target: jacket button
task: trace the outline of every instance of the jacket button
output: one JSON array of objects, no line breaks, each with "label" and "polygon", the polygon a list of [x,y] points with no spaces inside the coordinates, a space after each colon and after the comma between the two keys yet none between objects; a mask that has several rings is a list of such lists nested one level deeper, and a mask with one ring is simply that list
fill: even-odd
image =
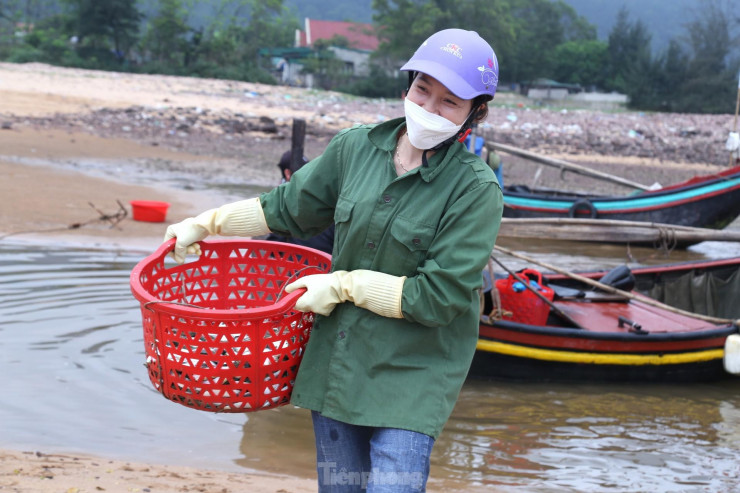
[{"label": "jacket button", "polygon": [[344,331],[340,331],[338,335],[339,339],[344,339],[346,335]]},{"label": "jacket button", "polygon": [[419,238],[413,238],[412,243],[416,246],[420,245],[421,241]]},{"label": "jacket button", "polygon": [[367,243],[367,247],[370,249],[374,249],[375,247],[375,243],[371,241]]},{"label": "jacket button", "polygon": [[386,203],[390,203],[392,199],[391,200],[391,196],[387,195],[384,195],[383,197],[383,201]]}]

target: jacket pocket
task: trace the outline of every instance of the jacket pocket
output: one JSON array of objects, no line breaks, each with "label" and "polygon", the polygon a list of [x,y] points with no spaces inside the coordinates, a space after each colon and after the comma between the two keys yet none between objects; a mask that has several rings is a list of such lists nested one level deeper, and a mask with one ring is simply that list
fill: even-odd
[{"label": "jacket pocket", "polygon": [[335,242],[338,251],[345,245],[350,227],[349,224],[352,217],[352,214],[355,202],[340,196],[338,199],[334,213],[335,233]]},{"label": "jacket pocket", "polygon": [[399,273],[398,275],[405,275],[409,276],[414,275],[417,269],[423,262],[434,238],[436,229],[429,225],[417,222],[401,216],[395,218],[391,226],[390,230],[392,241],[391,249],[395,254],[399,263],[395,266]]}]

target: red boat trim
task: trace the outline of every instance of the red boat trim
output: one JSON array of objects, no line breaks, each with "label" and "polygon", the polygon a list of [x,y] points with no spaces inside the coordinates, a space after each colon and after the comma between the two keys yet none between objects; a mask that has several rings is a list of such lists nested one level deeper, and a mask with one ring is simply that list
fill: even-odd
[{"label": "red boat trim", "polygon": [[[632,267],[630,269],[634,275],[652,275],[671,272],[696,270],[701,271],[707,270],[740,264],[740,258],[736,257],[727,259],[706,260],[690,261],[654,266]],[[570,277],[564,274],[554,273],[542,273],[550,282],[556,282],[562,279],[570,279]],[[602,277],[608,271],[602,270],[603,271],[581,272],[577,273],[581,276],[594,279]]]},{"label": "red boat trim", "polygon": [[657,190],[651,191],[649,190],[643,193],[652,193],[657,192],[672,191],[686,187],[696,185],[710,181],[720,179],[728,179],[726,178],[740,173],[740,166],[736,166],[721,172],[702,176],[695,176],[686,181],[663,187]]}]

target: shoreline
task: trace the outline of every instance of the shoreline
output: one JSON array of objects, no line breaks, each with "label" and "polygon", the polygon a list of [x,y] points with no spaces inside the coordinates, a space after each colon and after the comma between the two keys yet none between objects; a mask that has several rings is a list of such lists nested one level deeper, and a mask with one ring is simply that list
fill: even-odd
[{"label": "shoreline", "polygon": [[[7,179],[0,181],[0,193],[5,199],[0,214],[0,241],[12,244],[28,244],[41,245],[51,243],[58,246],[111,249],[132,249],[151,252],[159,246],[168,225],[225,202],[224,195],[215,191],[190,190],[173,187],[162,172],[162,182],[149,182],[137,168],[127,169],[119,163],[129,160],[156,160],[189,164],[200,157],[158,149],[148,149],[134,142],[73,134],[25,129],[21,131],[0,131],[0,148],[5,155],[0,155],[0,173]],[[168,202],[170,206],[164,222],[133,221],[130,200],[156,200]],[[121,221],[101,219],[106,216],[116,216],[122,212],[126,215]],[[79,165],[80,154],[94,162],[89,166]],[[84,153],[98,154],[103,157],[87,157]]]}]

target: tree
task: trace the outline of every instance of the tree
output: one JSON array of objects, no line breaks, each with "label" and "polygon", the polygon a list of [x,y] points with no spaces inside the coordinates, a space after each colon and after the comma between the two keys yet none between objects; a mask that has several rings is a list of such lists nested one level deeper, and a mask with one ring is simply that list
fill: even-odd
[{"label": "tree", "polygon": [[423,1],[407,0],[373,0],[374,22],[381,43],[378,50],[380,54],[399,61],[404,61],[409,58],[425,39],[437,31],[448,28],[462,28],[476,31],[491,44],[499,59],[513,42],[513,30],[509,22],[508,2],[500,0],[427,0]]},{"label": "tree", "polygon": [[728,6],[724,6],[718,1],[705,1],[693,20],[687,24],[685,42],[688,46],[690,55],[685,78],[679,90],[680,101],[677,105],[677,110],[688,112],[722,113],[727,111],[731,101],[734,101],[737,88],[737,63],[729,64],[729,58],[731,51],[739,45],[740,39],[736,33],[737,23],[733,22]]},{"label": "tree", "polygon": [[561,82],[580,84],[585,87],[591,85],[601,88],[605,87],[608,58],[608,45],[604,42],[596,40],[588,40],[586,41],[568,41],[556,47],[553,56],[553,78]]},{"label": "tree", "polygon": [[186,13],[181,0],[160,0],[159,10],[157,14],[151,21],[147,32],[141,43],[148,49],[154,59],[161,63],[178,66],[182,65],[187,43],[186,36],[190,30],[186,22]]},{"label": "tree", "polygon": [[665,52],[658,56],[655,60],[654,66],[647,71],[651,76],[647,83],[643,84],[641,91],[631,94],[634,99],[630,102],[633,107],[660,111],[675,112],[680,105],[679,94],[686,78],[689,61],[689,57],[677,41],[671,40]]},{"label": "tree", "polygon": [[738,62],[730,63],[730,53],[738,44],[738,36],[733,32],[738,27],[729,14],[727,5],[723,6],[719,0],[705,1],[702,7],[686,25],[686,34],[680,41],[672,40],[665,52],[653,59],[648,48],[650,39],[641,23],[630,24],[625,11],[620,13],[617,23],[609,38],[610,66],[614,84],[630,96],[630,106],[636,109],[699,113],[718,113],[727,112],[735,98]]},{"label": "tree", "polygon": [[397,60],[406,60],[423,41],[431,34],[445,28],[458,27],[476,31],[491,44],[495,51],[501,68],[500,80],[514,81],[549,75],[554,47],[565,41],[595,39],[595,29],[577,15],[575,11],[561,0],[373,0],[374,18],[381,40],[378,55]]},{"label": "tree", "polygon": [[608,80],[607,89],[617,90],[629,94],[633,88],[629,80],[631,76],[641,78],[644,74],[642,70],[653,63],[650,49],[651,37],[645,25],[640,20],[632,24],[629,20],[629,14],[625,7],[621,7],[616,22],[609,35],[608,42]]},{"label": "tree", "polygon": [[136,6],[136,0],[65,0],[72,8],[76,31],[80,44],[88,42],[96,49],[112,47],[115,58],[120,61],[124,60],[129,50],[136,41],[142,16]]},{"label": "tree", "polygon": [[320,50],[327,49],[331,47],[350,48],[350,43],[348,39],[344,36],[335,34],[332,38],[328,39],[320,39],[316,40],[313,44],[314,49]]},{"label": "tree", "polygon": [[34,23],[47,17],[59,13],[59,8],[57,0],[2,0],[0,3],[0,21],[4,21],[11,22],[18,21],[26,23]]},{"label": "tree", "polygon": [[219,77],[268,83],[275,82],[274,78],[259,66],[259,49],[265,47],[290,45],[298,25],[296,20],[286,14],[281,0],[222,0],[219,5],[219,9],[212,22],[204,30],[199,40],[196,56],[200,60],[190,69],[202,76]]},{"label": "tree", "polygon": [[513,56],[508,61],[508,69],[512,75],[510,80],[522,82],[541,77],[552,77],[553,73],[556,47],[567,41],[592,40],[596,38],[595,29],[578,16],[572,8],[561,1],[537,0],[512,0],[512,14],[516,35]]}]

